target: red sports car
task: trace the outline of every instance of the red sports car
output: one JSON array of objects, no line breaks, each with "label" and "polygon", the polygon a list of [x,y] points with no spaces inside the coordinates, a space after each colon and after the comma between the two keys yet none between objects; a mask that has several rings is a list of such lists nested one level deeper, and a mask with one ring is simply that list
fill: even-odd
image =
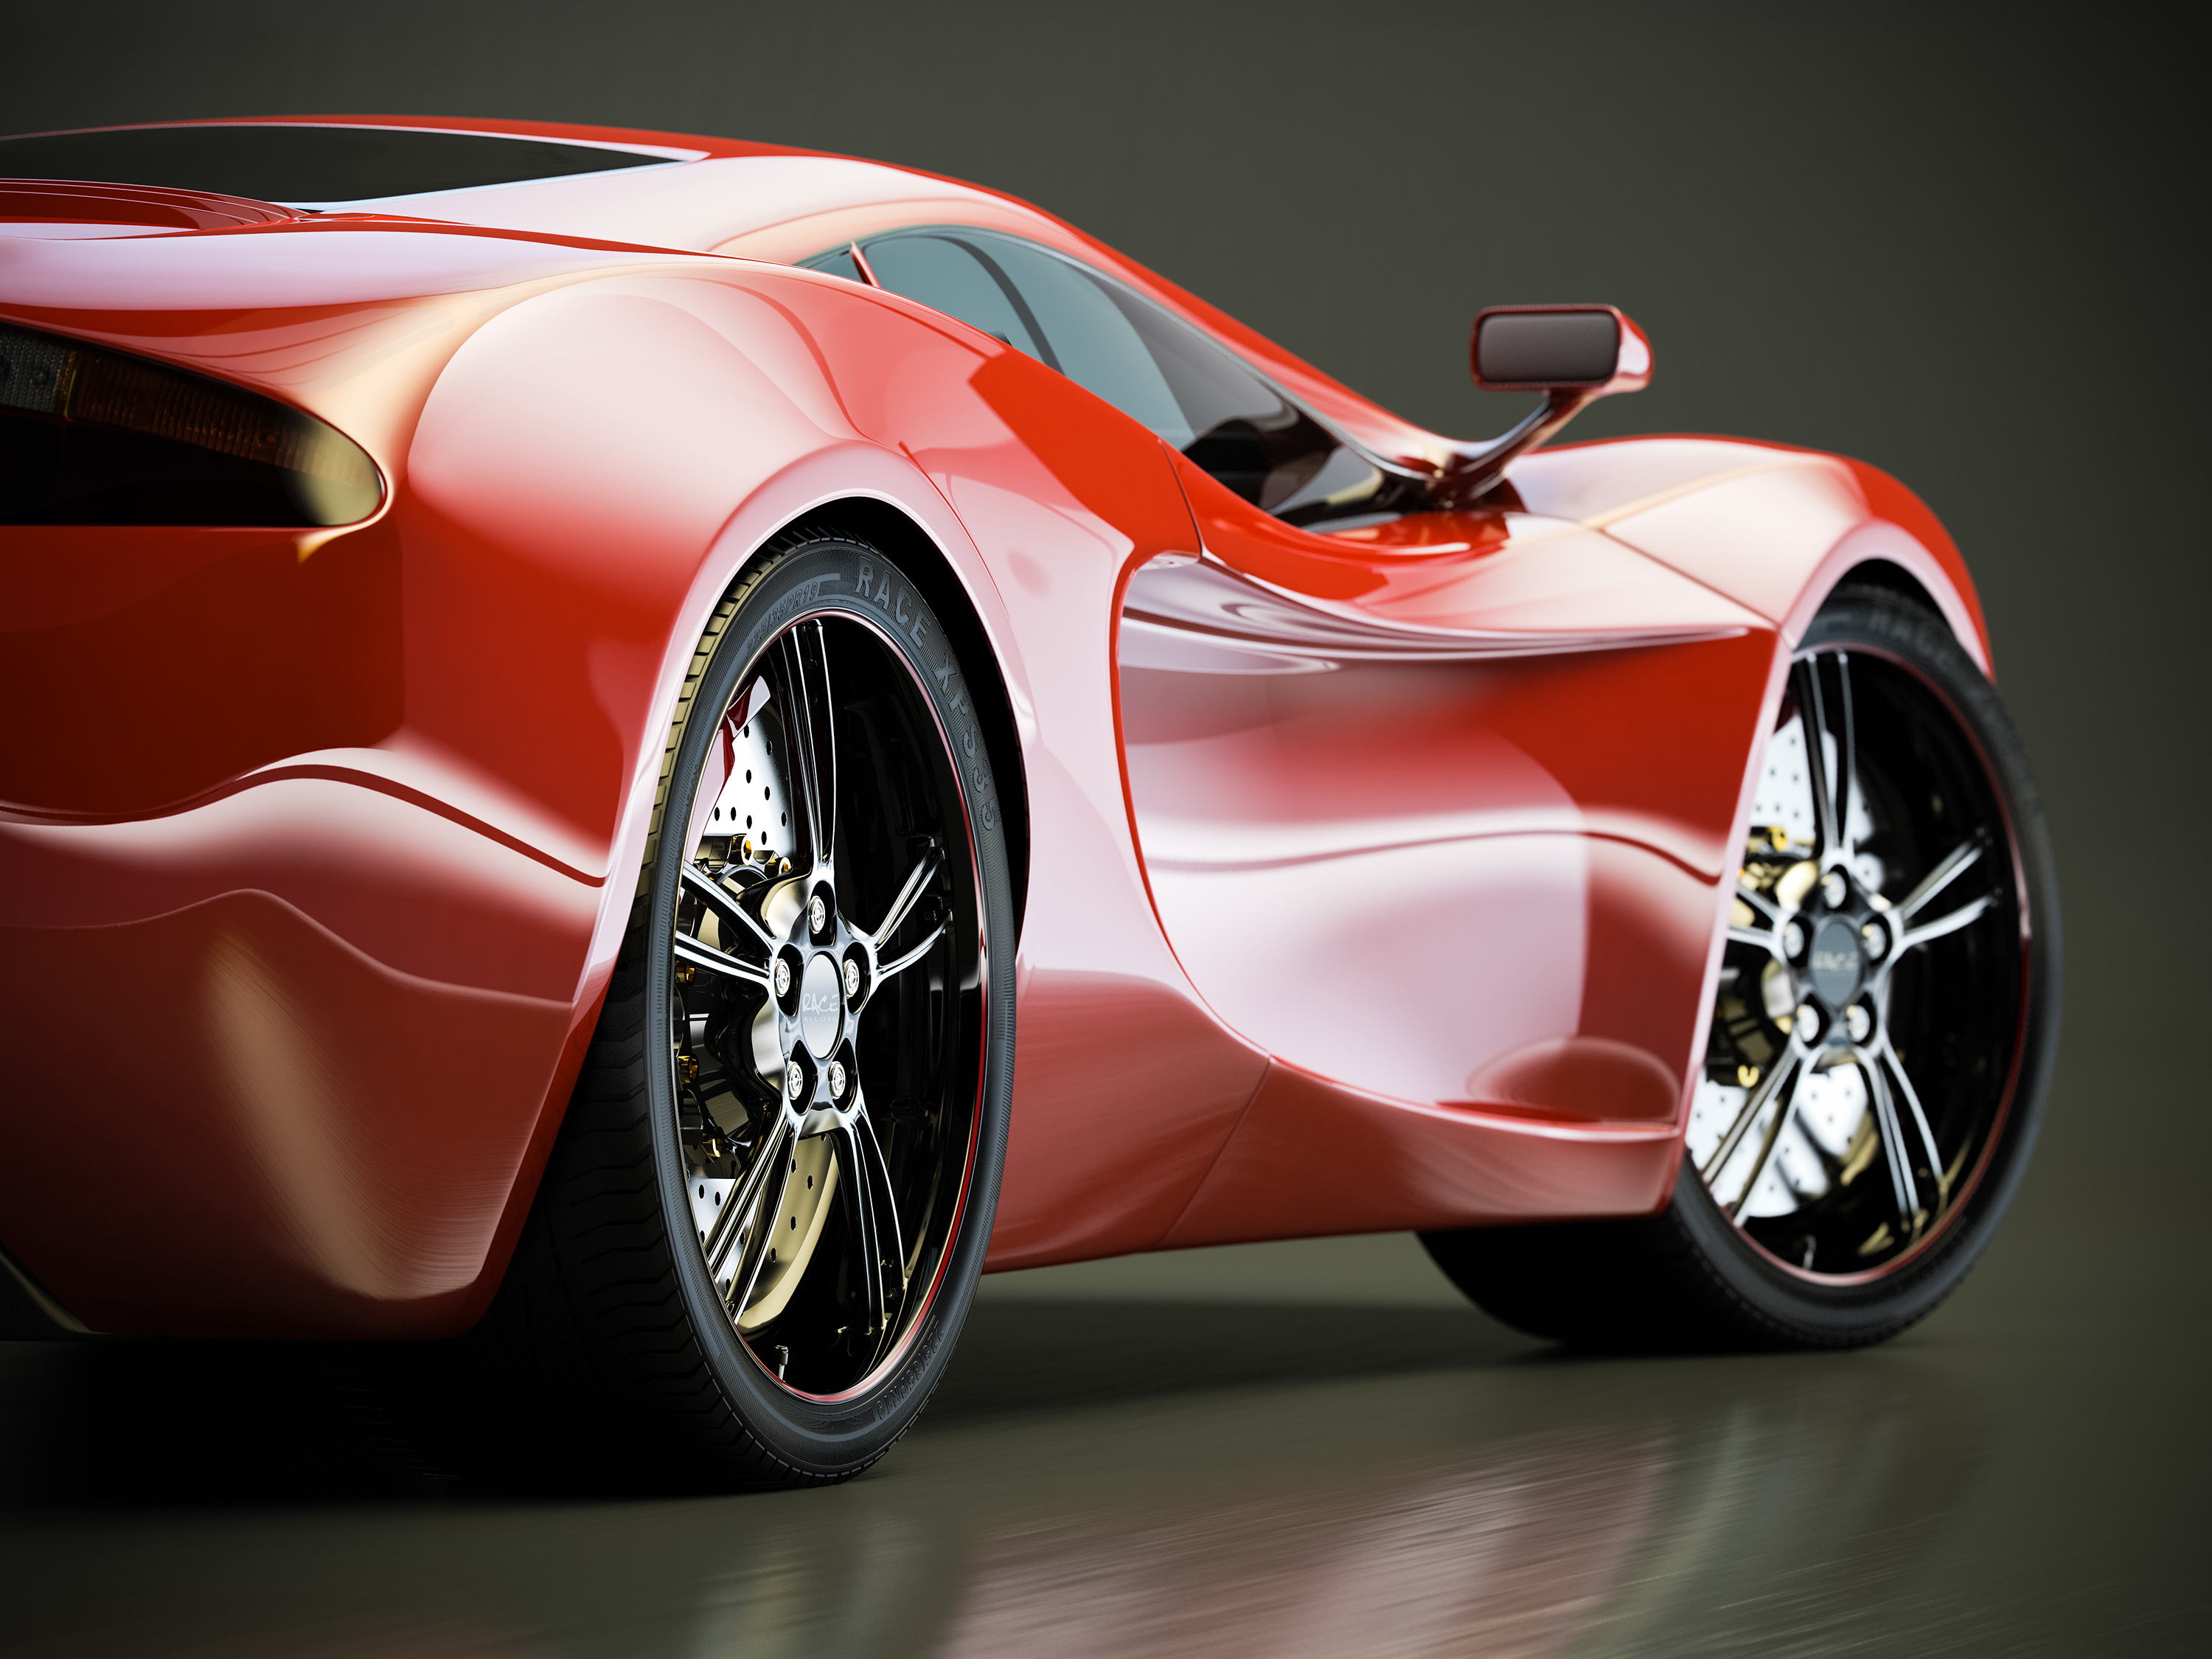
[{"label": "red sports car", "polygon": [[1968,574],[1944,529],[1904,486],[1860,462],[1771,444],[1681,436],[1539,449],[1588,400],[1645,383],[1649,343],[1607,306],[1501,307],[1476,319],[1475,378],[1534,399],[1510,432],[1473,443],[1419,430],[1055,218],[1004,195],[891,166],[718,138],[483,121],[287,117],[0,139],[0,1242],[23,1320],[110,1334],[453,1338],[716,1480],[797,1483],[849,1476],[889,1448],[940,1377],[982,1271],[1226,1242],[1412,1229],[1475,1302],[1529,1331],[1601,1346],[1850,1346],[1897,1332],[1957,1285],[1994,1227],[2030,1152],[2056,1042],[2059,927],[2051,854]]}]

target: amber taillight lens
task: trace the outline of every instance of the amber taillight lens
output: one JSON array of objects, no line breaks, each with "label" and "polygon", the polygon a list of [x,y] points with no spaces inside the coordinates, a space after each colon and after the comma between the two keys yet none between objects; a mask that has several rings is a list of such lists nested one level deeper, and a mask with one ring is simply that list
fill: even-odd
[{"label": "amber taillight lens", "polygon": [[360,446],[313,416],[228,383],[61,337],[0,325],[0,524],[208,525],[316,527],[352,523],[375,511],[382,483],[374,465]]}]

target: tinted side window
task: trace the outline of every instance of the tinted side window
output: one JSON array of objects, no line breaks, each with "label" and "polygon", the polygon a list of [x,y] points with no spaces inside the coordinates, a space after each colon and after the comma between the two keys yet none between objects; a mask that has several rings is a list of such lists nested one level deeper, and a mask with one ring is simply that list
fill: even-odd
[{"label": "tinted side window", "polygon": [[902,234],[869,243],[863,252],[884,287],[956,318],[1057,368],[1059,364],[1040,342],[1012,286],[969,246],[946,237]]},{"label": "tinted side window", "polygon": [[1235,492],[1271,513],[1302,520],[1327,515],[1329,492],[1351,489],[1361,511],[1382,480],[1381,473],[1233,356],[1199,333],[1133,293],[1109,290],[1169,385],[1182,413],[1188,435],[1163,433],[1194,462]]},{"label": "tinted side window", "polygon": [[831,274],[857,283],[864,281],[849,249],[838,249],[804,261],[805,267]]},{"label": "tinted side window", "polygon": [[[961,319],[1059,370],[1152,430],[1234,492],[1270,512],[1299,523],[1376,510],[1388,479],[1227,350],[1145,298],[1073,260],[1020,240],[993,232],[949,228],[893,233],[866,243],[864,254],[884,287]],[[842,251],[807,262],[816,268],[857,276]]]},{"label": "tinted side window", "polygon": [[1139,332],[1107,289],[1079,264],[1009,238],[997,238],[984,250],[1025,300],[1050,350],[1054,367],[1181,448],[1195,436],[1188,419]]}]

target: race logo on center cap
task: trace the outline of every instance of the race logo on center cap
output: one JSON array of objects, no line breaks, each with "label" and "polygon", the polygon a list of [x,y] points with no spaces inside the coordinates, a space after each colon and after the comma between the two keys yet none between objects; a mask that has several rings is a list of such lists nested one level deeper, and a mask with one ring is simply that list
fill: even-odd
[{"label": "race logo on center cap", "polygon": [[807,1047],[818,1059],[826,1060],[836,1048],[842,1031],[843,1004],[840,970],[836,958],[826,953],[817,953],[809,959],[801,980],[799,1018],[800,1034]]},{"label": "race logo on center cap", "polygon": [[1832,916],[1823,922],[1814,934],[1809,961],[1809,978],[1814,993],[1832,1007],[1840,1006],[1850,1000],[1858,988],[1863,961],[1856,933],[1845,919]]}]

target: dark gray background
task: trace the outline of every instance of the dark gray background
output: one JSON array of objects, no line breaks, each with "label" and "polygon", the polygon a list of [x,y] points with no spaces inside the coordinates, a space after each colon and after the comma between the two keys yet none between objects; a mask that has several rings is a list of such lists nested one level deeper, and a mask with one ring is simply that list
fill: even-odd
[{"label": "dark gray background", "polygon": [[[1225,1529],[1218,1489],[1282,1477],[1282,1449],[1220,1454],[1237,1431],[1193,1417],[1108,1424],[1091,1402],[1200,1387],[1310,1386],[1225,1419],[1291,1411],[1285,1437],[1359,1463],[1326,1379],[1379,1364],[1387,1396],[1341,1403],[1352,1413],[1420,1413],[1391,1380],[1463,1363],[1492,1401],[1542,1398],[1553,1435],[1621,1433],[1620,1402],[1697,1393],[1697,1407],[1655,1407],[1686,1468],[1728,1481],[1726,1401],[1767,1412],[1777,1451],[1745,1466],[1802,1495],[1805,1547],[1769,1573],[1850,1565],[1866,1587],[1855,1608],[1766,1617],[1723,1570],[1702,1608],[1730,1607],[1746,1640],[1823,1644],[1869,1616],[1912,1648],[2181,1644],[2185,1563],[2202,1560],[2205,1431],[2183,1402],[2202,1371],[2201,1199],[2207,1164],[2205,776],[2200,276],[2187,234],[2203,216],[2199,55],[2172,13],[1613,6],[690,4],[188,4],[9,7],[6,126],[21,131],[175,117],[314,112],[499,115],[735,135],[908,163],[1016,192],[1073,221],[1410,417],[1474,436],[1510,417],[1466,382],[1467,325],[1483,303],[1598,300],[1622,305],[1654,338],[1655,386],[1584,416],[1571,437],[1667,430],[1745,434],[1842,450],[1890,468],[1951,526],[1982,585],[2003,688],[2045,783],[2066,884],[2067,1033],[2045,1143],[2006,1230],[1968,1290],[1912,1338],[1861,1358],[1528,1370],[1496,1330],[1439,1359],[1432,1327],[1372,1322],[1439,1299],[1422,1262],[1390,1247],[1212,1253],[994,1281],[930,1435],[851,1491],[852,1526],[1024,1503],[1103,1514],[1115,1502],[1081,1483],[1018,1500],[1050,1469],[1150,1468],[1130,1448],[1165,1444],[1206,1532]],[[1884,1490],[1905,1531],[1820,1542],[1820,1482],[1845,1480],[1861,1419],[1919,1449]],[[1295,1342],[1249,1310],[1300,1301],[1366,1306]],[[290,1542],[295,1572],[320,1574],[348,1539]],[[1923,1522],[1943,1568],[1924,1582],[1899,1565]],[[581,1612],[539,1632],[561,1650],[593,1650]],[[1743,1559],[1779,1547],[1752,1510],[1738,1512]],[[70,1502],[66,1460],[20,1492]],[[94,1553],[68,1553],[57,1583],[100,1580]],[[1607,1628],[1634,1651],[1656,1640],[1634,1622]],[[1842,1434],[1828,1464],[1789,1447]],[[1242,1363],[1216,1352],[1234,1306]],[[119,1464],[101,1490],[136,1501]]]}]

